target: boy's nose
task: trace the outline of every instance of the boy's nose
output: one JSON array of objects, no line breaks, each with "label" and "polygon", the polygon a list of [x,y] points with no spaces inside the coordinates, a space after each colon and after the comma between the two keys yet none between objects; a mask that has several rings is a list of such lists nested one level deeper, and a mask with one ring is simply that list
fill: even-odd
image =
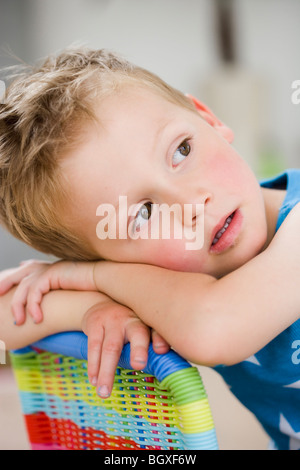
[{"label": "boy's nose", "polygon": [[182,221],[183,225],[187,227],[195,225],[201,217],[203,217],[204,212],[205,208],[205,204],[202,202],[198,202],[194,203],[188,203],[183,205],[183,216]]},{"label": "boy's nose", "polygon": [[193,187],[192,185],[186,184],[183,188],[179,187],[175,188],[173,197],[175,201],[182,205],[191,205],[195,206],[197,204],[207,205],[212,199],[212,193],[207,188],[201,187]]},{"label": "boy's nose", "polygon": [[168,195],[168,201],[167,203],[171,206],[175,204],[181,207],[181,213],[179,215],[184,225],[194,225],[199,217],[202,217],[207,206],[212,199],[212,193],[206,188],[193,188],[187,186],[185,190],[179,187],[171,191]]}]

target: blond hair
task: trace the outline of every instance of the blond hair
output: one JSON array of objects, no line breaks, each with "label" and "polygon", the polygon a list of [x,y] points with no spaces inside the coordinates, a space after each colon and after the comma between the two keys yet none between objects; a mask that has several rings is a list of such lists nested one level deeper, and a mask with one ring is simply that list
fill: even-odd
[{"label": "blond hair", "polygon": [[82,237],[77,236],[64,220],[64,210],[70,202],[68,191],[59,163],[67,150],[76,145],[80,136],[80,125],[83,119],[94,119],[93,106],[96,98],[103,98],[133,80],[159,93],[165,98],[174,103],[194,111],[194,106],[184,94],[166,84],[162,79],[144,69],[136,66],[113,53],[106,50],[93,50],[86,48],[70,48],[55,56],[49,56],[41,66],[27,68],[19,73],[7,90],[4,104],[0,104],[0,221],[10,233],[35,249],[64,259],[83,260],[100,258]]}]

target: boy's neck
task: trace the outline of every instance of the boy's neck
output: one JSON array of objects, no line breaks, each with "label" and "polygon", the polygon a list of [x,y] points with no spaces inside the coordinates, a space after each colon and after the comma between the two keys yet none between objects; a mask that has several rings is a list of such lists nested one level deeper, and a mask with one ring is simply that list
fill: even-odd
[{"label": "boy's neck", "polygon": [[265,244],[264,249],[269,245],[274,236],[276,231],[276,227],[279,211],[283,203],[286,194],[286,190],[282,190],[266,188],[262,188],[262,192],[264,200],[267,224],[267,239]]}]

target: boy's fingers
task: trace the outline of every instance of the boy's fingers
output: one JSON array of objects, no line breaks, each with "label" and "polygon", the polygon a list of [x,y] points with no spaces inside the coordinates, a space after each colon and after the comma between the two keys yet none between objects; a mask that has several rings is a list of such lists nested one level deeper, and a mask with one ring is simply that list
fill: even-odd
[{"label": "boy's fingers", "polygon": [[16,268],[12,268],[4,271],[0,274],[0,295],[2,295],[9,291],[13,286],[19,284],[28,274],[27,269]]},{"label": "boy's fingers", "polygon": [[20,266],[31,265],[34,263],[38,263],[40,261],[33,259],[27,259],[29,260],[24,260],[19,263]]},{"label": "boy's fingers", "polygon": [[24,323],[26,316],[24,306],[22,303],[17,303],[17,302],[12,305],[12,312],[14,319],[16,325],[21,325]]},{"label": "boy's fingers", "polygon": [[147,364],[148,356],[148,351],[150,340],[150,333],[149,328],[145,325],[137,318],[131,321],[127,328],[127,338],[130,343],[130,363],[132,368],[138,370],[144,369]]},{"label": "boy's fingers", "polygon": [[25,310],[26,303],[27,301],[28,285],[24,282],[22,282],[17,288],[13,296],[11,303],[12,312],[15,319],[15,324],[20,325],[24,323],[26,315]]},{"label": "boy's fingers", "polygon": [[[43,319],[43,315],[40,304],[41,304],[44,292],[40,290],[32,288],[28,290],[26,301],[27,299],[27,310],[34,320],[35,323],[40,323]],[[48,292],[47,290],[45,293]]]},{"label": "boy's fingers", "polygon": [[20,263],[20,267],[8,269],[0,273],[0,295],[2,295],[9,291],[14,285],[18,285],[24,279],[32,273],[36,271],[41,269],[41,267],[44,263],[30,260]]},{"label": "boy's fingers", "polygon": [[53,263],[51,262],[46,260],[32,259],[26,259],[28,260],[24,260],[19,263],[20,266],[27,265],[33,265],[37,266],[42,265],[49,265]]},{"label": "boy's fingers", "polygon": [[101,354],[101,357],[99,375],[97,385],[97,391],[98,395],[102,398],[106,398],[110,396],[113,386],[116,369],[118,365],[119,360],[122,350],[124,342],[123,336],[120,333],[117,337],[117,332],[111,329],[110,332],[105,332]]},{"label": "boy's fingers", "polygon": [[101,357],[102,344],[103,340],[103,331],[95,330],[88,336],[88,374],[90,382],[93,386],[96,386],[99,373]]},{"label": "boy's fingers", "polygon": [[39,304],[40,304],[42,297],[41,293],[32,289],[33,276],[29,276],[24,278],[17,287],[12,300],[12,308],[15,319],[18,325],[22,324],[25,320],[26,313],[25,310],[26,309],[31,317],[32,317],[35,323],[39,323],[43,317],[41,309]]},{"label": "boy's fingers", "polygon": [[0,295],[2,295],[9,291],[10,289],[14,284],[11,278],[11,274],[13,273],[13,270],[11,269],[3,271],[0,275]]},{"label": "boy's fingers", "polygon": [[164,339],[161,335],[154,330],[152,330],[152,342],[154,351],[158,354],[164,354],[168,352],[170,348],[169,344]]},{"label": "boy's fingers", "polygon": [[29,313],[34,319],[35,323],[40,323],[43,319],[43,315],[41,307],[41,303],[44,295],[46,295],[51,289],[51,281],[47,274],[40,274],[38,273],[31,276],[36,276],[32,280],[27,296],[27,309]]}]

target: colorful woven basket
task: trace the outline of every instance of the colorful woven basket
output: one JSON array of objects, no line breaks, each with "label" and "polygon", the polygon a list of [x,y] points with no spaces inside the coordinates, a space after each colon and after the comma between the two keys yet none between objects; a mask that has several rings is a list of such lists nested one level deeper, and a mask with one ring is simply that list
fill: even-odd
[{"label": "colorful woven basket", "polygon": [[201,449],[213,450],[217,448],[215,429],[207,396],[197,368],[192,366],[173,351],[163,355],[156,355],[150,345],[147,368],[143,372],[131,370],[129,361],[130,345],[125,345],[116,373],[112,395],[107,399],[101,399],[96,393],[95,387],[90,385],[87,373],[87,337],[82,333],[70,332],[49,337],[25,349],[11,352],[11,359],[18,387],[23,412],[32,449],[93,450],[102,449],[125,450],[150,449],[154,450]]}]

